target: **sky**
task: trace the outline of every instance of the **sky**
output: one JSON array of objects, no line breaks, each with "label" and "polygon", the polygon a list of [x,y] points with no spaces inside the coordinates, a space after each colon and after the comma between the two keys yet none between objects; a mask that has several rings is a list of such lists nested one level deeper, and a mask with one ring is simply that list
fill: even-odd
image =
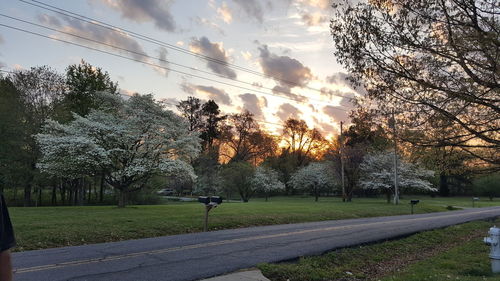
[{"label": "sky", "polygon": [[[147,94],[152,93],[156,99],[165,101],[167,106],[174,110],[177,102],[191,96],[205,100],[214,99],[225,113],[236,113],[246,109],[254,114],[262,127],[275,134],[280,134],[280,124],[289,117],[304,119],[310,127],[317,127],[327,138],[338,134],[340,121],[348,122],[348,112],[352,107],[349,99],[364,92],[350,86],[346,80],[348,76],[333,55],[334,49],[328,23],[333,13],[330,0],[104,0],[80,0],[66,1],[44,0],[1,0],[0,5],[0,69],[8,71],[36,66],[47,65],[62,73],[68,65],[78,63],[83,60],[108,72],[113,80],[118,82],[121,93],[129,95],[134,93]],[[87,22],[68,16],[86,16]],[[91,49],[65,43],[71,42],[93,48]],[[108,24],[108,28],[94,24]],[[42,7],[61,12],[67,15],[48,10]]]}]

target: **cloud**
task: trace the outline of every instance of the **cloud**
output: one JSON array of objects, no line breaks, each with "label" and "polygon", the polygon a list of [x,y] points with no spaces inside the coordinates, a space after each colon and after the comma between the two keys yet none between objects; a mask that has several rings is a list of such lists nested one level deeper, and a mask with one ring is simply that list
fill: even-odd
[{"label": "cloud", "polygon": [[213,21],[206,18],[202,18],[197,16],[193,19],[195,19],[196,24],[200,25],[198,26],[209,27],[215,30],[221,34],[221,35],[226,36],[226,34],[224,30],[218,25],[214,22]]},{"label": "cloud", "polygon": [[174,1],[154,0],[100,0],[106,5],[120,12],[123,18],[126,18],[140,23],[145,22],[153,22],[157,28],[165,31],[172,32],[176,30],[176,25],[173,16],[170,12],[170,4]]},{"label": "cloud", "polygon": [[326,80],[326,82],[338,85],[341,85],[350,88],[360,95],[365,96],[367,93],[366,89],[361,85],[355,85],[351,82],[353,78],[348,74],[343,72],[337,72],[330,76],[327,76],[325,80]]},{"label": "cloud", "polygon": [[158,54],[158,61],[161,66],[163,66],[163,68],[161,67],[154,67],[153,65],[153,69],[160,74],[166,76],[168,76],[169,71],[168,70],[169,64],[167,60],[167,56],[168,52],[166,48],[162,47],[161,47],[156,50]]},{"label": "cloud", "polygon": [[330,7],[333,2],[332,0],[298,0],[298,2],[304,5],[310,6],[315,8],[326,9]]},{"label": "cloud", "polygon": [[278,85],[277,85],[272,88],[272,92],[277,95],[285,96],[291,99],[295,100],[299,102],[303,102],[307,101],[307,98],[303,96],[301,96],[291,93],[291,88],[287,85],[285,84],[284,86]]},{"label": "cloud", "polygon": [[0,44],[3,44],[5,42],[2,36],[1,35],[0,33]]},{"label": "cloud", "polygon": [[222,2],[222,3],[221,7],[217,8],[217,13],[220,18],[227,24],[231,23],[233,16],[232,18],[232,13],[228,6],[226,2]]},{"label": "cloud", "polygon": [[266,75],[276,80],[280,87],[284,89],[288,88],[290,89],[296,86],[304,87],[310,81],[313,76],[311,70],[299,61],[288,56],[279,56],[270,52],[268,49],[267,45],[263,45],[259,47],[260,55],[260,64],[265,75]]},{"label": "cloud", "polygon": [[328,21],[328,17],[319,13],[304,13],[302,16],[302,20],[309,26],[315,26],[320,25]]},{"label": "cloud", "polygon": [[348,120],[349,118],[349,113],[344,107],[334,106],[328,105],[323,107],[323,113],[324,113],[333,119],[338,122]]},{"label": "cloud", "polygon": [[263,116],[263,113],[262,108],[267,106],[267,101],[268,100],[263,97],[259,98],[254,94],[246,93],[238,96],[240,97],[240,98],[243,102],[243,109],[247,110],[252,113],[257,117],[259,117]]},{"label": "cloud", "polygon": [[[37,17],[40,23],[61,29],[62,31],[82,37],[91,39],[106,44],[115,46],[132,51],[133,53],[122,51],[123,53],[131,56],[135,59],[141,60],[145,60],[144,56],[140,55],[146,53],[140,44],[134,39],[124,34],[115,32],[109,29],[105,29],[95,25],[66,17],[63,17],[64,23],[59,19],[55,17],[46,15],[42,15]],[[102,47],[103,45],[80,38],[71,37],[71,39],[85,44],[86,45],[92,45]]]},{"label": "cloud", "polygon": [[207,67],[216,73],[229,78],[233,79],[237,77],[236,73],[230,68],[226,65],[229,61],[229,56],[223,47],[222,43],[213,43],[206,37],[202,37],[198,39],[194,37],[190,44],[190,50],[197,53],[202,55],[207,56],[217,61],[209,60],[207,62]]},{"label": "cloud", "polygon": [[293,117],[296,118],[302,113],[299,109],[292,105],[288,103],[283,103],[285,104],[281,104],[276,115],[283,121],[287,120],[289,117]]},{"label": "cloud", "polygon": [[259,23],[263,23],[263,9],[260,3],[256,0],[233,0],[233,2],[239,6],[245,14],[252,18],[256,19]]},{"label": "cloud", "polygon": [[210,86],[196,85],[187,83],[183,83],[182,85],[181,83],[181,89],[185,92],[192,95],[196,95],[199,94],[207,96],[210,99],[212,99],[218,103],[224,104],[227,105],[231,105],[231,99],[228,94],[228,93],[221,89]]}]

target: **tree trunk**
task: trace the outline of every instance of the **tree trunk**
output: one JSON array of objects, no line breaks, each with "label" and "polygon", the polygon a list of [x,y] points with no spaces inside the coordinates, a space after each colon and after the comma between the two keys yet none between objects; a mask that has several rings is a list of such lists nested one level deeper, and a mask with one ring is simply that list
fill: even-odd
[{"label": "tree trunk", "polygon": [[126,206],[127,202],[127,195],[128,195],[126,191],[121,189],[120,190],[119,194],[118,207],[120,208],[124,208]]},{"label": "tree trunk", "polygon": [[390,204],[391,202],[391,197],[392,191],[389,189],[387,189],[386,193],[387,203]]},{"label": "tree trunk", "polygon": [[31,183],[31,179],[28,179],[28,183],[26,185],[24,189],[24,207],[28,207],[31,206],[31,194],[32,188]]},{"label": "tree trunk", "polygon": [[318,188],[314,188],[315,200],[315,202],[318,202],[319,192],[318,193]]},{"label": "tree trunk", "polygon": [[38,188],[38,206],[42,206],[42,188],[40,185]]},{"label": "tree trunk", "polygon": [[52,191],[51,199],[51,203],[53,206],[57,205],[57,195],[56,191],[57,187],[56,184],[53,184]]},{"label": "tree trunk", "polygon": [[449,188],[448,184],[447,175],[442,172],[440,175],[440,185],[439,192],[440,196],[445,196],[445,197],[449,196]]},{"label": "tree trunk", "polygon": [[268,202],[268,197],[269,197],[267,192],[265,195],[265,202]]},{"label": "tree trunk", "polygon": [[99,198],[99,202],[101,203],[103,202],[104,192],[105,184],[104,177],[104,173],[101,173],[100,186]]}]

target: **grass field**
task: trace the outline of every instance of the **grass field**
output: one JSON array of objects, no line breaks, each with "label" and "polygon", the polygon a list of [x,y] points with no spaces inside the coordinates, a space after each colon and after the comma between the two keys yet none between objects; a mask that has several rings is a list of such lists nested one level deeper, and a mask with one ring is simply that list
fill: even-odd
[{"label": "grass field", "polygon": [[355,281],[367,280],[396,281],[449,280],[472,281],[486,280],[487,281],[500,280],[500,275],[493,275],[490,270],[489,253],[489,247],[482,242],[482,237],[487,236],[487,229],[492,226],[493,222],[478,221],[417,234],[402,239],[376,244],[338,250],[321,256],[301,258],[297,263],[281,264],[263,264],[259,266],[265,276],[274,281],[309,281],[330,280]]},{"label": "grass field", "polygon": [[[169,203],[164,205],[132,206],[122,209],[111,206],[55,207],[24,208],[20,207],[9,208],[11,215],[18,243],[17,251],[115,241],[202,231],[204,208],[200,203],[188,202],[186,203]],[[388,204],[382,199],[356,199],[350,203],[343,203],[337,198],[320,198],[320,202],[314,202],[313,198],[287,197],[276,197],[265,203],[263,199],[254,199],[247,203],[224,203],[210,213],[209,229],[214,230],[252,226],[338,219],[408,214],[410,210],[407,198],[399,205]],[[443,211],[450,205],[467,207],[471,206],[470,198],[448,198],[444,199],[421,197],[421,203],[416,206],[415,213]],[[480,206],[500,205],[500,201],[484,202],[479,203]]]}]

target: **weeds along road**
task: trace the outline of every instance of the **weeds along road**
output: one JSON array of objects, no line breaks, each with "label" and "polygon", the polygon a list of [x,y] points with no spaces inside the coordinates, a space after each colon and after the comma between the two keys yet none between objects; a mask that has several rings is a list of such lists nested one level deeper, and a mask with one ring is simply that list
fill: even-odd
[{"label": "weeds along road", "polygon": [[214,276],[254,266],[259,263],[284,261],[307,255],[317,255],[333,249],[393,238],[431,229],[439,228],[471,221],[492,218],[500,216],[500,207],[490,207],[448,212],[412,215],[368,218],[256,227],[179,235],[117,242],[13,253],[14,265],[14,280],[19,281],[47,281],[70,280],[78,281],[91,280],[155,281],[166,280],[195,280]]}]

